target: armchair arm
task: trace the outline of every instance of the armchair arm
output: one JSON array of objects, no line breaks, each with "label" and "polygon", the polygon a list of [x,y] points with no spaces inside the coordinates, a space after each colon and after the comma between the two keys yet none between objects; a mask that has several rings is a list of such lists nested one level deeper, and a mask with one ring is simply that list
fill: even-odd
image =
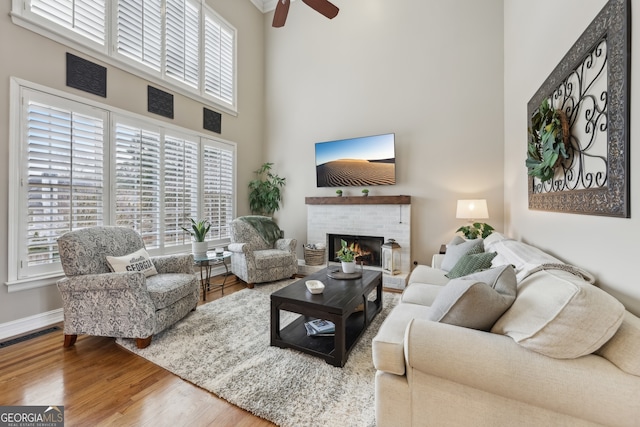
[{"label": "armchair arm", "polygon": [[507,398],[583,419],[596,420],[601,424],[632,425],[640,418],[640,406],[636,398],[640,393],[640,381],[638,377],[625,373],[604,358],[594,355],[589,355],[575,359],[554,359],[523,348],[509,337],[501,335],[420,319],[413,319],[407,328],[405,336],[405,354],[409,381],[416,371]]},{"label": "armchair arm", "polygon": [[155,333],[156,323],[155,313],[156,309],[146,288],[146,278],[143,272],[128,272],[126,273],[110,273],[75,276],[61,279],[57,283],[62,298],[64,310],[64,334],[69,335],[86,334],[104,336],[119,336],[135,338],[145,338]]},{"label": "armchair arm", "polygon": [[255,268],[255,258],[251,246],[247,243],[232,243],[228,245],[228,249],[232,254],[232,266],[235,259],[242,259],[249,265],[254,266],[251,268]]},{"label": "armchair arm", "polygon": [[60,279],[57,283],[58,288],[62,293],[69,292],[86,292],[103,291],[120,290],[141,289],[146,291],[146,282],[144,272],[123,272],[121,273],[113,273],[91,274],[67,277]]},{"label": "armchair arm", "polygon": [[228,246],[228,250],[231,252],[239,253],[243,253],[245,254],[249,252],[249,245],[246,243],[230,243]]},{"label": "armchair arm", "polygon": [[280,250],[287,251],[294,253],[296,249],[297,244],[297,240],[295,239],[286,239],[282,238],[284,239],[278,239],[275,243],[275,248]]},{"label": "armchair arm", "polygon": [[179,254],[175,255],[156,256],[151,257],[155,267],[159,274],[172,273],[180,273],[193,274],[193,268],[194,260],[192,254]]}]

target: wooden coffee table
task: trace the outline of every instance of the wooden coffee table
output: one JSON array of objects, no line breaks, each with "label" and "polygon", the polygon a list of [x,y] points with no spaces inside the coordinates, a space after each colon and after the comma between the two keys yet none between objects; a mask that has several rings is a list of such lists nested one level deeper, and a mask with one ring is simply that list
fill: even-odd
[{"label": "wooden coffee table", "polygon": [[[327,269],[323,269],[271,294],[271,345],[283,348],[292,348],[322,358],[329,364],[340,367],[344,366],[351,351],[372,320],[382,310],[382,275],[380,271],[364,270],[361,278],[350,280],[338,280],[327,277]],[[314,319],[331,320],[336,328],[334,337],[308,337],[303,323]],[[314,279],[322,281],[325,285],[324,293],[315,295],[307,291],[305,281]],[[280,310],[301,314],[298,318],[280,330]],[[375,300],[369,297],[375,293]],[[333,270],[340,267],[328,267]]]}]

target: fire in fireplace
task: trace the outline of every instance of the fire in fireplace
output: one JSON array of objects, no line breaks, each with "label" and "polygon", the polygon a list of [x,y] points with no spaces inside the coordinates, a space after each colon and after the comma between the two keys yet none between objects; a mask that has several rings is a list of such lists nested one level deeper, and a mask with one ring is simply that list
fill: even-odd
[{"label": "fire in fireplace", "polygon": [[345,240],[349,246],[353,244],[355,250],[358,254],[356,257],[356,262],[365,266],[372,266],[381,267],[381,247],[384,242],[384,238],[375,236],[359,236],[335,234],[327,234],[327,244],[329,257],[330,261],[338,261],[336,254],[339,250],[341,246],[341,240]]}]

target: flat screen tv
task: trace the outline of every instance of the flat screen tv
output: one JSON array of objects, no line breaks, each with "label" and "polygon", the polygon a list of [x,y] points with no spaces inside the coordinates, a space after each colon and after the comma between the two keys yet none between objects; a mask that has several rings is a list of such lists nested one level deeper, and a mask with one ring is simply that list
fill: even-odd
[{"label": "flat screen tv", "polygon": [[339,187],[385,185],[392,185],[396,184],[395,169],[395,133],[378,135],[315,143],[316,174],[318,187]]}]

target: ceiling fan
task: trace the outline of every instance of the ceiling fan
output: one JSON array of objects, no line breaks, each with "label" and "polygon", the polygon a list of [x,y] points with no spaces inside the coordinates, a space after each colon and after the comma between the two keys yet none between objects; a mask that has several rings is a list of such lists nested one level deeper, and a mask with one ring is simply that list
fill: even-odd
[{"label": "ceiling fan", "polygon": [[[339,13],[339,8],[327,0],[301,0],[306,4],[318,12],[330,19],[334,18]],[[281,27],[285,24],[290,4],[290,0],[278,0],[272,24],[273,27]]]}]

